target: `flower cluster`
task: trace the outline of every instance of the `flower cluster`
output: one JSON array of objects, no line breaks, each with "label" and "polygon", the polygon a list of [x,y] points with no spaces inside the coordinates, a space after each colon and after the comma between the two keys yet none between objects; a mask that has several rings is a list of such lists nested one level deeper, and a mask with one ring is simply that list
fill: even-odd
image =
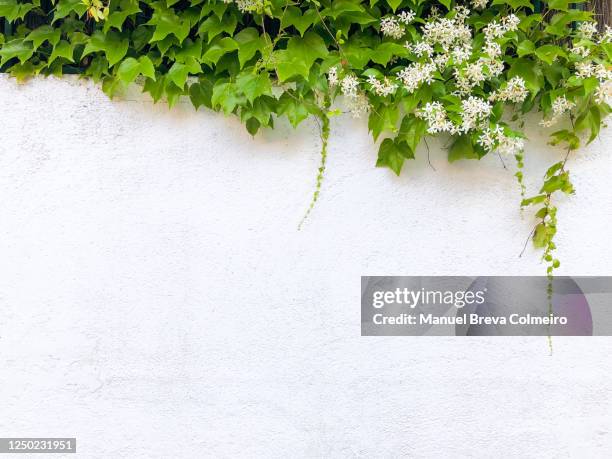
[{"label": "flower cluster", "polygon": [[490,102],[499,101],[517,103],[522,103],[527,97],[529,93],[526,88],[524,78],[517,76],[510,79],[503,88],[492,93],[489,98]]},{"label": "flower cluster", "polygon": [[263,10],[264,6],[264,0],[223,0],[223,2],[227,4],[231,3],[235,3],[237,7],[240,11],[244,13],[253,12],[259,12]]},{"label": "flower cluster", "polygon": [[350,74],[345,76],[340,82],[340,88],[342,93],[345,97],[349,110],[355,118],[359,118],[362,115],[368,112],[370,106],[368,96],[359,90],[359,81],[355,75]]},{"label": "flower cluster", "polygon": [[479,9],[481,10],[487,7],[488,0],[471,0],[472,7],[475,9]]},{"label": "flower cluster", "polygon": [[403,83],[405,89],[410,93],[412,93],[420,87],[423,82],[430,84],[433,82],[433,75],[436,70],[436,65],[431,63],[417,63],[419,62],[411,64],[407,67],[401,70],[397,75],[398,79]]},{"label": "flower cluster", "polygon": [[565,96],[560,96],[555,99],[552,103],[552,109],[553,115],[550,119],[541,121],[540,124],[545,127],[550,127],[557,123],[564,114],[569,111],[575,107],[575,103],[568,101]]},{"label": "flower cluster", "polygon": [[385,97],[394,93],[398,87],[398,85],[392,82],[388,77],[384,77],[382,81],[379,81],[374,75],[369,76],[367,81],[371,86],[372,90],[379,96]]},{"label": "flower cluster", "polygon": [[[500,110],[493,116],[493,105],[498,104],[522,104],[530,95],[524,77],[516,75],[509,79],[504,78],[507,34],[517,31],[520,20],[514,13],[491,20],[481,28],[474,27],[469,19],[472,12],[466,7],[460,5],[443,17],[435,8],[419,29],[419,36],[405,39],[405,26],[415,19],[413,11],[405,11],[381,19],[380,28],[382,35],[392,40],[405,40],[404,46],[410,53],[409,63],[395,56],[391,59],[400,63],[394,74],[382,75],[378,70],[367,73],[365,80],[350,73],[339,79],[337,67],[328,70],[329,87],[339,86],[354,116],[359,116],[371,108],[366,94],[378,97],[399,97],[416,93],[425,85],[432,85],[436,80],[443,81],[456,102],[436,98],[418,105],[413,114],[426,122],[428,134],[473,135],[475,143],[487,151],[515,154],[523,148],[523,140],[500,119]],[[612,41],[612,30],[609,26],[599,35],[595,23],[586,21],[579,25],[574,35],[577,42],[568,48],[574,57],[575,76],[579,78],[596,77],[600,83],[595,92],[596,103],[609,104],[612,98],[612,71],[591,55],[591,42],[607,43]],[[552,103],[551,116],[540,123],[544,126],[552,126],[568,111],[574,108],[575,103],[560,95]],[[480,11],[487,7],[487,0],[470,0],[471,7]],[[475,46],[475,39],[480,33],[479,44]]]},{"label": "flower cluster", "polygon": [[355,75],[349,74],[344,77],[341,81],[340,86],[341,84],[341,90],[344,96],[349,97],[356,97],[359,87],[359,81]]},{"label": "flower cluster", "polygon": [[455,129],[453,125],[449,120],[444,106],[438,101],[433,102],[429,102],[424,105],[422,109],[416,112],[416,116],[423,119],[428,123],[427,132],[430,134],[435,134],[441,132],[450,132]]},{"label": "flower cluster", "polygon": [[492,107],[490,103],[480,98],[474,96],[470,96],[466,99],[462,100],[461,107],[462,105],[462,121],[459,132],[466,133],[472,130],[482,128],[483,123],[487,121],[492,109]]},{"label": "flower cluster", "polygon": [[524,149],[524,140],[519,137],[507,135],[504,129],[497,124],[494,128],[484,128],[477,141],[479,145],[483,147],[488,152],[497,151],[500,153],[507,155],[515,155]]},{"label": "flower cluster", "polygon": [[598,87],[595,94],[595,99],[598,104],[606,104],[612,107],[612,80],[607,80]]},{"label": "flower cluster", "polygon": [[328,84],[330,88],[334,88],[338,83],[338,70],[336,66],[329,68],[327,78],[328,80]]},{"label": "flower cluster", "polygon": [[402,11],[396,16],[391,16],[383,18],[382,17],[380,27],[383,35],[394,39],[400,39],[405,35],[405,31],[403,25],[407,25],[413,21],[415,17],[415,13],[411,11]]},{"label": "flower cluster", "polygon": [[589,22],[591,21],[587,22],[582,22],[578,27],[579,34],[584,38],[588,40],[590,40],[598,33],[597,24],[594,22]]}]

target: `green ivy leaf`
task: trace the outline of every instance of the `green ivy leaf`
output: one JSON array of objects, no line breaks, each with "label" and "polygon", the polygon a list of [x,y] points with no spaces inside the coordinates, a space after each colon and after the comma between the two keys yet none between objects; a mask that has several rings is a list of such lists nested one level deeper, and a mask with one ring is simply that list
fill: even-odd
[{"label": "green ivy leaf", "polygon": [[154,80],[152,79],[147,79],[144,85],[143,92],[146,92],[150,94],[154,102],[157,103],[163,96],[165,92],[166,80],[166,75],[162,75]]},{"label": "green ivy leaf", "polygon": [[3,17],[10,22],[14,22],[18,19],[23,20],[26,14],[34,8],[35,8],[35,5],[31,3],[19,3],[15,0],[0,0],[0,17]]},{"label": "green ivy leaf", "polygon": [[62,39],[53,49],[52,53],[48,59],[48,63],[49,67],[57,58],[64,58],[70,62],[74,62],[73,58],[74,50],[74,45]]},{"label": "green ivy leaf", "polygon": [[128,17],[136,14],[141,12],[138,2],[138,0],[121,0],[118,10],[113,11],[107,18],[104,22],[103,29],[104,34],[113,27],[120,31],[125,21]]},{"label": "green ivy leaf", "polygon": [[236,84],[236,88],[244,94],[249,102],[253,103],[254,100],[260,96],[265,95],[272,95],[272,88],[268,73],[253,74],[252,72],[243,72],[237,77]]},{"label": "green ivy leaf", "polygon": [[368,123],[368,128],[372,133],[374,140],[377,140],[380,135],[384,132],[395,132],[399,115],[399,110],[397,106],[389,105],[381,105],[370,112]]},{"label": "green ivy leaf", "polygon": [[130,57],[122,61],[117,70],[117,78],[125,84],[128,84],[134,81],[137,76],[141,74],[155,80],[155,71],[152,61],[146,56],[141,56],[138,60],[134,58]]},{"label": "green ivy leaf", "polygon": [[531,41],[527,39],[520,41],[517,47],[517,52],[519,57],[522,57],[531,54],[535,52],[535,44]]},{"label": "green ivy leaf", "polygon": [[61,36],[61,32],[59,29],[55,29],[49,25],[44,25],[37,28],[31,32],[27,36],[25,40],[32,41],[34,50],[37,50],[46,40],[54,47],[59,41]]},{"label": "green ivy leaf", "polygon": [[136,58],[129,57],[122,61],[118,68],[117,72],[117,76],[123,83],[128,84],[134,81],[134,80],[140,71],[140,63]]},{"label": "green ivy leaf", "polygon": [[197,33],[200,35],[207,34],[209,44],[216,36],[222,33],[226,33],[232,35],[237,25],[237,19],[232,15],[226,15],[221,18],[214,16],[208,17],[200,26]]},{"label": "green ivy leaf", "polygon": [[567,55],[563,49],[558,46],[548,44],[550,45],[545,45],[538,47],[535,51],[535,53],[540,59],[548,64],[552,64],[555,60],[559,56],[567,58]]},{"label": "green ivy leaf", "polygon": [[533,243],[536,248],[544,248],[550,240],[551,233],[548,227],[543,223],[539,223],[535,228],[533,236]]},{"label": "green ivy leaf", "polygon": [[521,207],[526,207],[532,205],[541,203],[545,201],[547,197],[546,195],[540,195],[529,198],[523,199],[521,202]]},{"label": "green ivy leaf", "polygon": [[267,44],[263,36],[260,36],[256,28],[245,28],[233,37],[237,44],[238,42],[238,57],[241,69],[251,58],[254,57],[257,52],[263,50],[267,45]]},{"label": "green ivy leaf", "polygon": [[3,44],[0,50],[0,65],[4,65],[8,61],[13,58],[17,58],[22,64],[26,61],[33,55],[34,51],[32,44],[28,41],[21,39],[16,39]]},{"label": "green ivy leaf", "polygon": [[271,125],[271,115],[274,110],[275,104],[275,99],[271,97],[267,96],[263,96],[256,99],[252,104],[252,106],[244,111],[244,115],[250,115],[254,117],[259,121],[261,125],[266,126]]},{"label": "green ivy leaf", "polygon": [[479,159],[480,157],[474,148],[471,138],[467,135],[458,136],[451,146],[449,151],[448,158],[449,162],[453,162],[462,159]]},{"label": "green ivy leaf", "polygon": [[180,18],[172,9],[167,8],[163,5],[157,3],[150,21],[146,24],[155,26],[155,30],[153,35],[150,40],[151,43],[163,40],[170,34],[174,35],[181,43],[187,38],[191,27],[190,20]]},{"label": "green ivy leaf", "polygon": [[540,68],[534,61],[524,58],[520,59],[517,59],[511,66],[508,72],[508,79],[517,76],[521,77],[526,81],[526,86],[534,95],[538,93],[543,84],[543,76]]},{"label": "green ivy leaf", "polygon": [[259,129],[261,125],[261,124],[257,118],[253,117],[251,117],[246,121],[245,125],[248,132],[253,136],[255,136]]},{"label": "green ivy leaf", "polygon": [[209,108],[212,108],[212,104],[211,99],[213,86],[211,81],[207,78],[200,78],[200,80],[196,83],[191,84],[189,88],[189,95],[193,105],[197,109],[202,105]]},{"label": "green ivy leaf", "polygon": [[225,37],[217,41],[210,46],[206,51],[202,57],[203,62],[209,63],[216,64],[223,55],[229,52],[237,50],[239,47],[238,43],[233,39],[229,37]]},{"label": "green ivy leaf", "polygon": [[602,122],[602,118],[599,107],[595,105],[592,105],[583,113],[577,118],[575,124],[577,132],[578,131],[590,130],[590,136],[588,140],[587,144],[591,142],[596,139],[599,134],[601,128]]},{"label": "green ivy leaf", "polygon": [[316,10],[310,9],[307,10],[302,13],[301,9],[295,6],[289,6],[284,12],[281,18],[281,27],[286,28],[290,26],[294,26],[297,29],[301,36],[303,36],[307,29],[317,22],[318,22],[318,17]]},{"label": "green ivy leaf", "polygon": [[309,112],[304,103],[298,100],[296,96],[286,92],[278,99],[277,112],[279,116],[285,115],[294,128],[309,116]]},{"label": "green ivy leaf", "polygon": [[10,74],[19,82],[23,82],[33,75],[37,74],[40,70],[40,64],[36,68],[29,60],[24,64],[17,64],[12,66],[10,70]]},{"label": "green ivy leaf", "polygon": [[518,9],[524,7],[529,9],[533,11],[534,10],[534,6],[530,0],[494,0],[491,5],[508,5],[512,8],[514,9]]},{"label": "green ivy leaf", "polygon": [[140,66],[139,70],[142,75],[155,80],[156,76],[155,75],[155,69],[153,64],[151,60],[148,56],[144,55],[139,57],[138,61],[139,61]]},{"label": "green ivy leaf", "polygon": [[561,130],[551,133],[551,140],[549,143],[552,145],[557,145],[560,143],[564,142],[570,150],[574,150],[580,147],[580,139],[575,133],[568,130]]},{"label": "green ivy leaf", "polygon": [[82,0],[59,0],[53,16],[52,24],[59,19],[63,18],[67,16],[74,11],[79,17],[86,13],[87,7]]},{"label": "green ivy leaf", "polygon": [[[371,55],[371,60],[376,63],[386,66],[391,60],[393,58],[397,56],[400,57],[405,57],[408,55],[408,51],[406,47],[395,43],[390,42],[386,42],[379,45]],[[369,60],[370,54],[363,56]]]},{"label": "green ivy leaf", "polygon": [[406,115],[403,119],[399,130],[398,139],[404,140],[412,152],[416,152],[417,148],[427,131],[427,124],[424,120],[413,115]]},{"label": "green ivy leaf", "polygon": [[405,159],[405,157],[402,153],[400,146],[392,139],[386,137],[380,145],[376,165],[378,167],[388,167],[399,176]]},{"label": "green ivy leaf", "polygon": [[286,50],[281,50],[274,53],[278,59],[277,72],[280,81],[284,81],[298,74],[308,79],[310,69],[312,65],[317,59],[321,59],[326,57],[328,53],[328,49],[323,40],[317,33],[309,31],[302,37],[292,37],[288,42]]},{"label": "green ivy leaf", "polygon": [[126,39],[122,39],[120,34],[115,31],[110,31],[106,34],[99,30],[91,36],[84,49],[82,56],[83,57],[94,52],[104,52],[108,61],[111,66],[120,61],[126,55],[128,48],[130,42]]},{"label": "green ivy leaf", "polygon": [[218,80],[215,84],[212,91],[211,104],[214,109],[221,108],[226,115],[233,112],[237,105],[243,102],[245,96],[241,96],[236,90],[235,85],[229,82],[221,80]]}]

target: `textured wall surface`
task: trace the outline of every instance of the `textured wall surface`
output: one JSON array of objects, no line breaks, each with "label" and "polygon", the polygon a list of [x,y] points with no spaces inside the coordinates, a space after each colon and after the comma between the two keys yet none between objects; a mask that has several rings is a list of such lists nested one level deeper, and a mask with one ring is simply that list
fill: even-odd
[{"label": "textured wall surface", "polygon": [[[363,120],[342,119],[333,121],[328,170],[320,200],[302,231],[295,230],[312,194],[320,146],[314,124],[266,132],[253,140],[236,120],[181,104],[171,111],[135,93],[111,102],[94,85],[73,80],[36,80],[22,86],[2,75],[0,82],[2,132],[0,146],[0,430],[3,436],[76,436],[82,457],[201,457],[610,457],[612,450],[612,338],[554,338],[554,355],[549,357],[546,338],[360,338],[360,275],[451,275],[542,274],[545,269],[532,249],[517,257],[534,222],[528,214],[521,219],[516,181],[496,156],[448,165],[440,145],[431,144],[431,169],[424,149],[400,178],[374,166],[376,153]],[[612,252],[611,129],[570,162],[578,194],[559,203],[561,275],[611,275]],[[563,153],[546,146],[545,137],[531,127],[527,164],[528,188],[534,191],[546,167]]]}]

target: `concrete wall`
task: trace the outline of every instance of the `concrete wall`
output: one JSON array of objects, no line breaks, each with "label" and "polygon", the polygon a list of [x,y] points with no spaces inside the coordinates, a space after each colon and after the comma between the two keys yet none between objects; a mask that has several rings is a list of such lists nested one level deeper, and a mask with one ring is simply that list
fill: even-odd
[{"label": "concrete wall", "polygon": [[[3,75],[0,79],[0,309],[0,391],[2,436],[76,436],[82,457],[456,457],[609,457],[612,447],[612,340],[605,338],[554,338],[555,355],[549,357],[546,338],[360,338],[360,275],[451,275],[542,274],[545,269],[532,249],[518,257],[534,220],[518,212],[519,193],[511,170],[504,170],[497,156],[449,165],[439,144],[431,144],[431,169],[424,149],[399,178],[374,166],[377,150],[368,136],[365,120],[333,120],[328,169],[320,200],[302,231],[295,230],[313,191],[320,144],[313,123],[294,131],[285,127],[252,139],[237,121],[183,104],[170,110],[135,93],[110,102],[95,85],[72,79],[35,80],[21,86]],[[612,256],[611,130],[606,130],[594,144],[569,161],[578,194],[559,203],[559,256],[563,263],[560,274],[609,275]],[[535,128],[528,129],[527,173],[529,190],[535,190],[546,167],[561,156]]]}]

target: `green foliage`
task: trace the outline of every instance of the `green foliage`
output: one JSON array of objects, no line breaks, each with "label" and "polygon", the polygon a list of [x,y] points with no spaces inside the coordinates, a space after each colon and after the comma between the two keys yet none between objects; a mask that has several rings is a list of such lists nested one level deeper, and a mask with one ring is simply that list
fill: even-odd
[{"label": "green foliage", "polygon": [[[421,143],[430,135],[448,136],[448,161],[481,158],[491,152],[507,150],[516,158],[523,206],[538,206],[534,245],[545,248],[545,257],[553,270],[559,263],[550,257],[556,228],[556,211],[550,200],[555,193],[573,193],[566,160],[550,169],[538,194],[528,199],[524,197],[522,134],[523,114],[535,110],[542,113],[546,125],[565,123],[551,134],[551,143],[562,146],[568,153],[595,139],[610,111],[612,34],[596,34],[590,24],[592,13],[574,8],[577,1],[550,0],[545,14],[536,13],[531,0],[496,0],[484,2],[403,0],[312,0],[300,2],[283,0],[0,0],[0,17],[5,24],[0,39],[0,69],[22,80],[31,76],[77,73],[101,82],[103,90],[111,97],[121,93],[130,84],[138,83],[156,101],[164,100],[171,106],[186,95],[197,109],[203,107],[239,117],[251,135],[285,117],[294,128],[312,115],[320,122],[323,141],[322,161],[311,207],[319,196],[327,152],[330,106],[340,94],[354,115],[368,113],[368,129],[380,144],[376,164],[399,174],[407,161],[414,158]],[[474,97],[490,111],[469,121],[466,104]],[[452,34],[463,28],[470,30],[456,41]],[[518,81],[518,93],[509,91]]]}]

